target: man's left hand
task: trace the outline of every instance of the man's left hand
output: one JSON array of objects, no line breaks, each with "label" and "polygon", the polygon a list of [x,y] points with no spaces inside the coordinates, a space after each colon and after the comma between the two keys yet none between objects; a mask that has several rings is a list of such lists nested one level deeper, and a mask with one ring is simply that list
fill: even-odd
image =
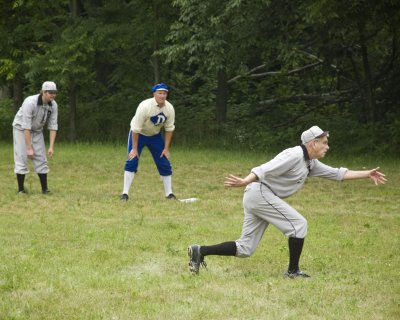
[{"label": "man's left hand", "polygon": [[162,153],[161,153],[160,157],[161,159],[164,155],[168,160],[170,156],[169,151],[168,149],[163,149]]},{"label": "man's left hand", "polygon": [[374,169],[372,169],[369,173],[369,177],[374,181],[375,185],[382,184],[386,184],[384,183],[388,180],[385,178],[385,174],[382,173],[377,170],[381,169],[378,167]]}]

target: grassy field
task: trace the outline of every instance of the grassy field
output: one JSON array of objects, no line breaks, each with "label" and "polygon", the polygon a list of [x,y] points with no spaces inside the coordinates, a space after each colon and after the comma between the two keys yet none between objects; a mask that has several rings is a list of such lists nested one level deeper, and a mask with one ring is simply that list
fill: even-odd
[{"label": "grassy field", "polygon": [[140,166],[131,191],[131,201],[124,203],[119,202],[125,155],[125,146],[57,144],[55,157],[50,161],[49,187],[53,193],[49,196],[41,195],[38,176],[32,173],[26,178],[27,195],[17,195],[11,144],[0,144],[0,244],[0,319],[266,319],[400,319],[399,203],[400,197],[399,159],[341,159],[330,154],[323,162],[335,166],[342,165],[354,169],[371,168],[379,164],[390,180],[386,185],[377,187],[368,180],[333,182],[315,178],[309,179],[304,188],[288,201],[309,220],[309,230],[301,262],[302,269],[312,275],[311,279],[284,279],[283,274],[288,264],[287,239],[273,227],[269,228],[255,254],[247,259],[228,257],[207,257],[208,269],[201,269],[199,276],[189,274],[186,249],[189,244],[211,244],[238,239],[242,224],[242,189],[227,189],[222,186],[226,174],[247,175],[251,168],[266,161],[271,155],[236,151],[192,150],[173,147],[170,153],[174,171],[174,193],[181,198],[198,197],[200,201],[188,204],[165,200],[162,184],[147,150],[142,155]]}]

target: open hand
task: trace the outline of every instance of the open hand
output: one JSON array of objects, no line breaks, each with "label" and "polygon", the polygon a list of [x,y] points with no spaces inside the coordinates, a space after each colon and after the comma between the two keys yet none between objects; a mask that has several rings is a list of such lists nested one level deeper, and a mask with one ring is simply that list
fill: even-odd
[{"label": "open hand", "polygon": [[378,171],[380,168],[381,167],[376,167],[378,168],[372,169],[369,173],[369,177],[370,177],[373,182],[374,180],[375,185],[382,184],[386,184],[384,183],[388,180],[385,178],[385,174],[382,173]]},{"label": "open hand", "polygon": [[224,186],[229,187],[239,187],[247,185],[247,184],[244,179],[240,178],[231,174],[227,177],[225,177]]}]

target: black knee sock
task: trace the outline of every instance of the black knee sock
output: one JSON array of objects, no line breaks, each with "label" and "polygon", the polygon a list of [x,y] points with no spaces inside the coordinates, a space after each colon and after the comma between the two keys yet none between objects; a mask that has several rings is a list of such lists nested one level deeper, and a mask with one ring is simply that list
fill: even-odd
[{"label": "black knee sock", "polygon": [[38,174],[40,181],[42,189],[42,191],[46,191],[48,189],[47,182],[47,174]]},{"label": "black knee sock", "polygon": [[201,246],[200,251],[200,253],[204,256],[211,255],[232,256],[236,256],[236,252],[237,248],[236,247],[236,243],[233,241],[228,241],[230,242],[225,242],[220,244],[209,246]]},{"label": "black knee sock", "polygon": [[24,191],[24,185],[25,175],[21,174],[16,174],[18,185],[18,192],[23,191]]},{"label": "black knee sock", "polygon": [[298,270],[299,270],[299,262],[304,242],[304,238],[297,238],[289,237],[288,241],[289,249],[289,256],[290,258],[289,263],[288,272],[294,272]]}]

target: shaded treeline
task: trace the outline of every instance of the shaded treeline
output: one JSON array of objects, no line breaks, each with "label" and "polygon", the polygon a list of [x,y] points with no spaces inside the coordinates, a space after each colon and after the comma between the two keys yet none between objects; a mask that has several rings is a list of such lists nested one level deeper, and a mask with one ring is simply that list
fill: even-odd
[{"label": "shaded treeline", "polygon": [[139,102],[151,95],[150,86],[157,82],[167,82],[171,87],[170,100],[176,108],[177,117],[175,143],[233,146],[241,148],[275,148],[299,142],[298,133],[315,123],[331,131],[331,143],[347,150],[364,153],[380,152],[395,153],[400,150],[400,114],[398,94],[400,90],[399,40],[400,12],[397,1],[381,0],[362,1],[320,0],[224,0],[220,1],[180,0],[171,1],[151,0],[109,0],[13,1],[1,0],[0,23],[0,126],[2,139],[10,139],[12,118],[25,96],[36,93],[44,80],[53,80],[58,84],[60,93],[57,98],[60,108],[60,139],[72,141],[125,141],[129,123]]}]

